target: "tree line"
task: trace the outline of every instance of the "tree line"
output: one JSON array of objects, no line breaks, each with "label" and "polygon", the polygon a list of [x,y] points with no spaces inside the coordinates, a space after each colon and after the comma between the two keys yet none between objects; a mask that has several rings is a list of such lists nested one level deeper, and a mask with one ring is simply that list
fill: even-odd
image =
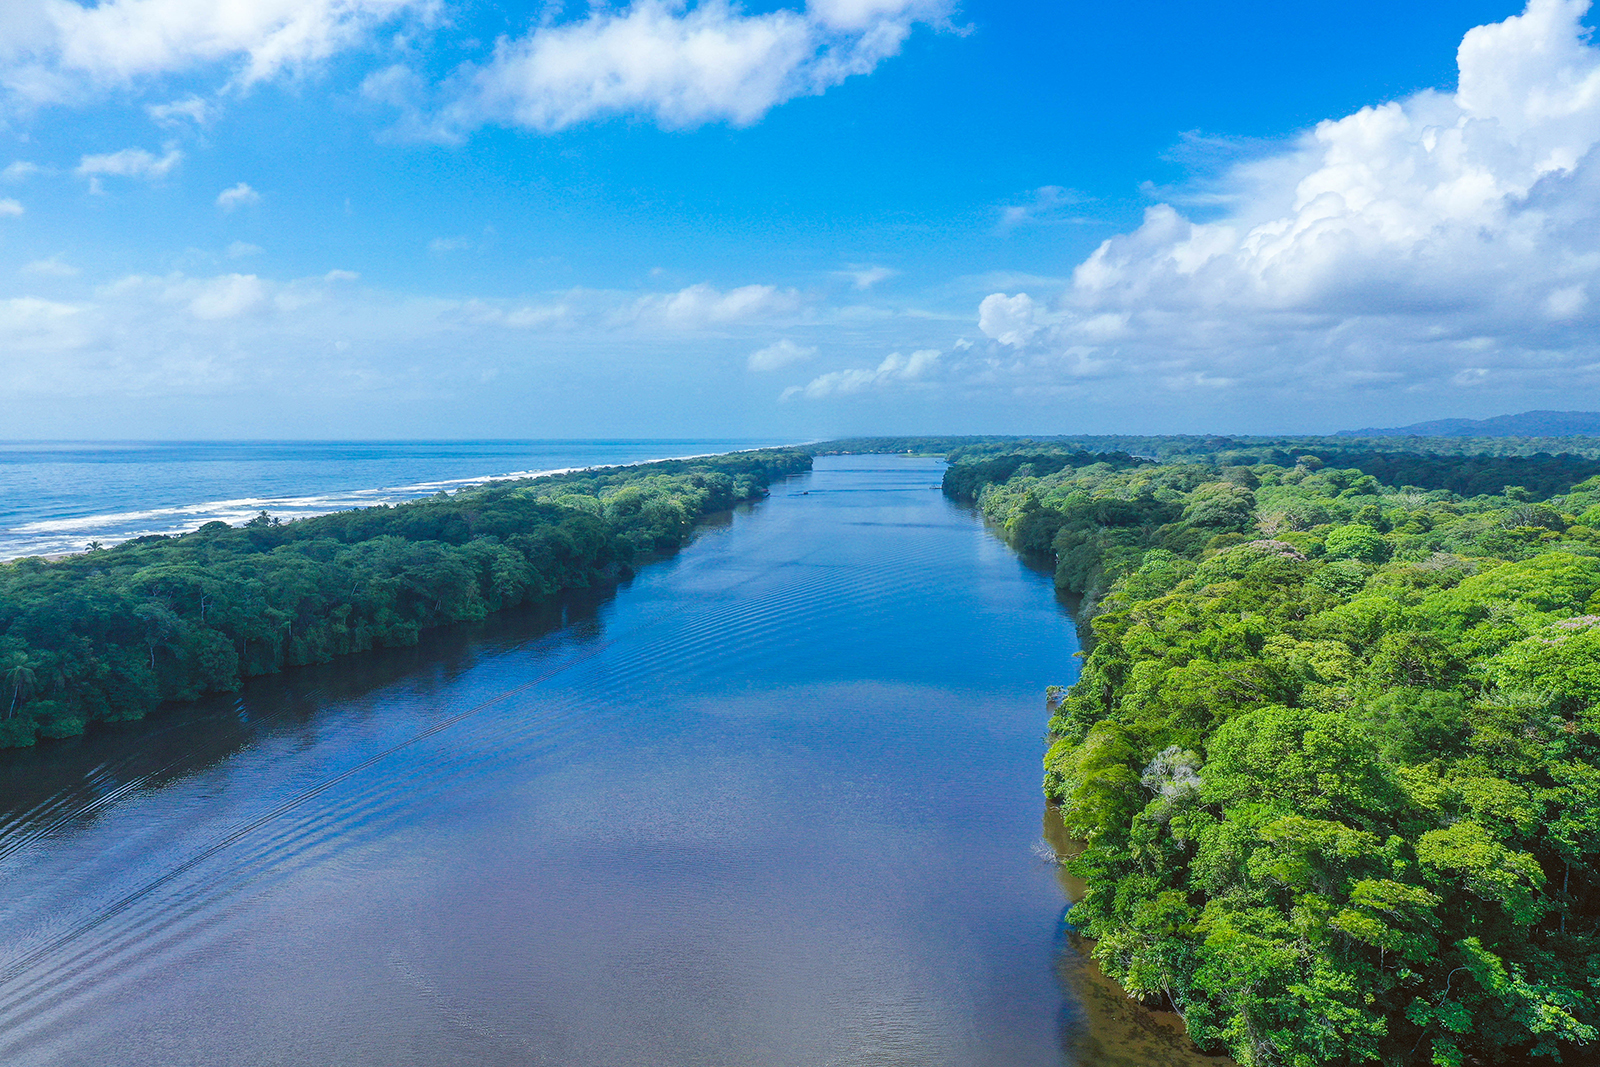
[{"label": "tree line", "polygon": [[236,690],[245,678],[383,646],[413,645],[424,628],[482,619],[486,614],[626,577],[641,560],[682,547],[701,517],[764,496],[772,480],[810,469],[811,456],[795,450],[764,450],[711,458],[600,469],[486,485],[403,504],[346,511],[282,524],[264,513],[239,527],[216,521],[184,535],[146,537],[54,561],[28,557],[0,567],[0,748],[80,734],[92,723],[140,719],[164,701],[194,699],[207,692]]},{"label": "tree line", "polygon": [[1539,490],[1513,483],[1467,495],[1484,463],[1425,455],[1376,472],[1329,455],[1240,463],[1236,452],[1158,463],[1033,452],[999,457],[989,445],[948,468],[946,491],[977,506],[1017,547],[1053,556],[1059,586],[1082,595],[1088,650],[1077,684],[1053,695],[1043,788],[1084,850],[1069,863],[1089,886],[1067,920],[1094,941],[1094,957],[1131,995],[1178,1010],[1196,1042],[1249,1066],[1589,1062],[1600,1022],[1600,476]]},{"label": "tree line", "polygon": [[1136,435],[1092,435],[1047,437],[926,438],[930,446],[949,441],[939,452],[1000,454],[1009,451],[1055,451],[1126,452],[1164,461],[1187,460],[1206,462],[1281,462],[1272,458],[1305,454],[1347,453],[1353,455],[1378,453],[1402,457],[1442,456],[1457,457],[1499,457],[1600,459],[1600,437],[1476,437],[1468,438],[1372,437],[1343,434],[1332,436]]}]

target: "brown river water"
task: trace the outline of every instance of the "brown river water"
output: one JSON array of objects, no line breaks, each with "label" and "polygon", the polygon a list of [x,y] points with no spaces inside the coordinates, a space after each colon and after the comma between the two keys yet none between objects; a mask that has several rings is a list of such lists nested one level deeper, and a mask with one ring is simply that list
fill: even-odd
[{"label": "brown river water", "polygon": [[1039,797],[1045,685],[1071,681],[1077,638],[1050,584],[938,491],[941,462],[901,457],[821,457],[814,473],[776,486],[770,499],[709,526],[677,557],[650,565],[622,589],[428,635],[422,644],[253,681],[240,692],[161,712],[147,721],[0,757],[0,1063],[12,1066],[424,1065],[966,1067],[1222,1065],[1193,1052],[1172,1018],[1138,1008],[1099,975],[1061,919],[1071,887],[1047,856],[1065,844]]}]

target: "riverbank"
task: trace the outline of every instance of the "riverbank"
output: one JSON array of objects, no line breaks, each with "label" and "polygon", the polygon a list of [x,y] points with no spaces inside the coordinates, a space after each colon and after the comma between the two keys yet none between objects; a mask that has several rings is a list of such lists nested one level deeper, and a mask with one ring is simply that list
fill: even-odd
[{"label": "riverbank", "polygon": [[[948,470],[946,492],[976,504],[1016,548],[1053,552],[1057,587],[1082,593],[1094,639],[1080,677],[1051,716],[1043,787],[1085,849],[1069,862],[1087,886],[1070,914],[1108,974],[1135,998],[1175,1005],[1198,1042],[1250,1062],[1486,1062],[1546,1055],[1580,1058],[1600,1033],[1586,975],[1600,948],[1594,924],[1600,876],[1589,775],[1600,757],[1595,606],[1600,605],[1600,479],[1570,457],[1488,462],[1479,457],[1359,455],[1380,473],[1342,464],[1349,453],[1304,454],[1283,462],[1233,454],[1162,463],[1061,452],[978,453]],[[1466,497],[1450,489],[1517,471],[1549,478]]]},{"label": "riverbank", "polygon": [[[1057,976],[1087,1020],[1073,1048],[1075,1062],[1087,1065],[1158,1064],[1162,1067],[1237,1067],[1232,1058],[1204,1053],[1189,1036],[1184,1019],[1174,1011],[1150,1007],[1129,996],[1094,960],[1095,941],[1080,934],[1063,916],[1060,933],[1061,949],[1056,961]],[[1086,843],[1072,839],[1064,828],[1058,804],[1048,803],[1042,819],[1042,838],[1055,865],[1058,882],[1069,907],[1084,898],[1088,884],[1073,872],[1069,861],[1083,852]]]},{"label": "riverbank", "polygon": [[0,746],[77,735],[91,723],[138,719],[163,701],[194,699],[205,692],[234,690],[244,678],[380,647],[414,643],[420,631],[627,576],[637,561],[679,549],[701,518],[764,495],[772,481],[810,468],[809,455],[784,449],[575,472],[464,489],[404,504],[345,511],[284,523],[264,513],[238,527],[215,521],[183,536],[151,536],[52,562],[30,557],[0,567],[0,701]]}]

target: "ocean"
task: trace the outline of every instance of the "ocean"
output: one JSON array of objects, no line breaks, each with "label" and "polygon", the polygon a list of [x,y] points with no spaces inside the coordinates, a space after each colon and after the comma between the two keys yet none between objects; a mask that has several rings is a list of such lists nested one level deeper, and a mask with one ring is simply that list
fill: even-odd
[{"label": "ocean", "polygon": [[91,540],[107,545],[139,536],[185,532],[212,521],[242,522],[264,510],[285,520],[345,509],[405,501],[492,480],[582,467],[625,464],[791,443],[772,439],[686,439],[678,440],[75,442],[0,442],[0,560],[83,551]]}]

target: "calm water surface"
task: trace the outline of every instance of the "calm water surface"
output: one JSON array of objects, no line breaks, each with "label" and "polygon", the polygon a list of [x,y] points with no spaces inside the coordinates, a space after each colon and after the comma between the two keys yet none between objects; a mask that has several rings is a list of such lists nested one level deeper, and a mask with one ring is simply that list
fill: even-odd
[{"label": "calm water surface", "polygon": [[649,567],[617,594],[430,636],[421,648],[363,656],[253,682],[242,692],[84,739],[1,755],[0,1063],[11,1065],[651,1065],[1136,1065],[1189,1062],[1174,1031],[1100,982],[1060,926],[1065,890],[1041,852],[1040,748],[1045,684],[1072,680],[1075,634],[1050,585],[938,492],[938,461],[838,456],[704,533],[676,558]]}]

